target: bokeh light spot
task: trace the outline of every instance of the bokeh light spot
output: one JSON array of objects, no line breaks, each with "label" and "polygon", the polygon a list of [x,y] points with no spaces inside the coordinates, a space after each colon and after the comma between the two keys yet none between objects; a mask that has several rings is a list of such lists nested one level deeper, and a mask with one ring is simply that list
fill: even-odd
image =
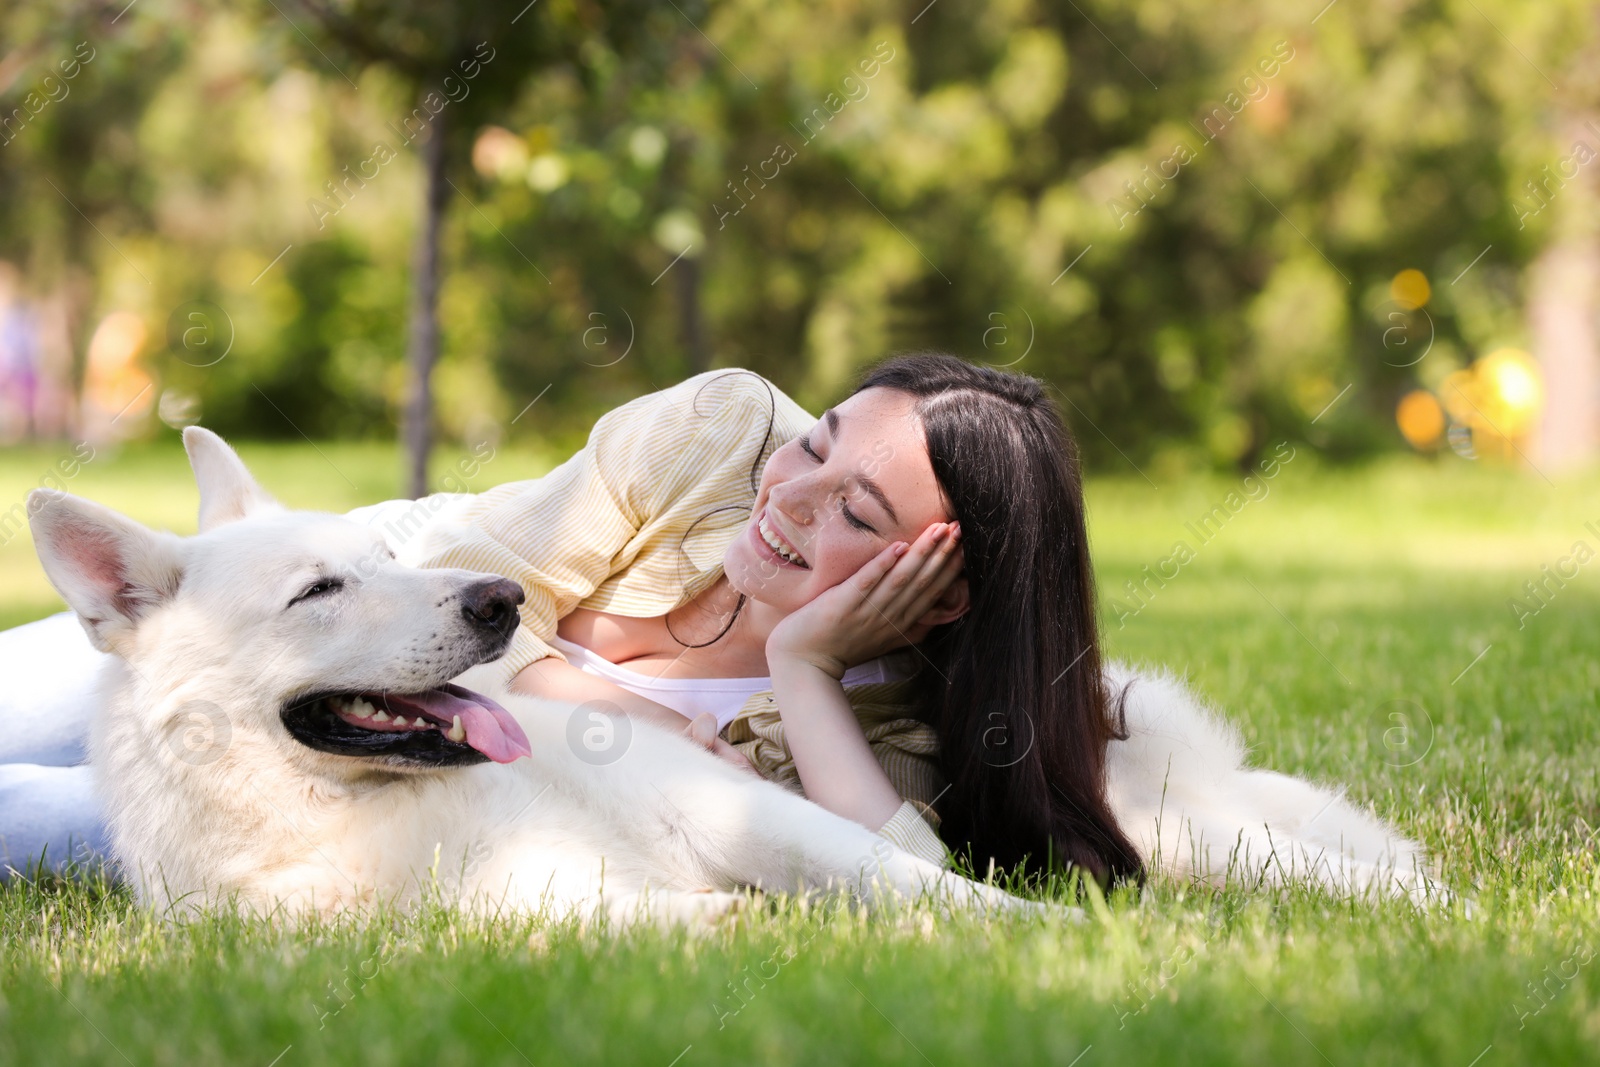
[{"label": "bokeh light spot", "polygon": [[1438,400],[1427,390],[1415,390],[1403,396],[1397,407],[1396,420],[1401,433],[1411,446],[1422,451],[1436,447],[1443,437],[1446,427],[1445,413]]},{"label": "bokeh light spot", "polygon": [[1431,287],[1425,275],[1419,270],[1408,268],[1396,274],[1390,284],[1390,297],[1405,310],[1413,310],[1425,306],[1431,297]]}]

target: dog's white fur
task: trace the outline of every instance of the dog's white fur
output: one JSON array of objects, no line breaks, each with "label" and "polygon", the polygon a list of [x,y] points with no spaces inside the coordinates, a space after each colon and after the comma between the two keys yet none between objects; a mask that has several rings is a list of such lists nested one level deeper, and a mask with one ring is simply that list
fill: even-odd
[{"label": "dog's white fur", "polygon": [[1111,742],[1108,754],[1108,793],[1115,815],[1150,870],[1213,884],[1274,885],[1311,881],[1337,894],[1403,895],[1420,904],[1448,897],[1433,879],[1424,850],[1373,815],[1359,810],[1338,791],[1276,772],[1246,767],[1246,747],[1236,728],[1205,706],[1176,678],[1161,672],[1136,673],[1125,665],[1111,664],[1105,673],[1114,691],[1126,690],[1126,740]]},{"label": "dog's white fur", "polygon": [[[427,771],[310,749],[291,737],[279,716],[287,701],[316,690],[420,691],[459,676],[470,687],[486,654],[482,636],[463,623],[461,591],[483,575],[402,567],[373,530],[339,516],[285,511],[265,495],[221,438],[193,427],[184,436],[201,490],[201,532],[190,539],[154,532],[88,501],[44,489],[29,498],[35,542],[45,570],[109,661],[91,747],[114,852],[142,900],[161,907],[228,903],[253,909],[332,912],[384,901],[406,905],[436,891],[466,907],[683,921],[737,907],[740,885],[776,890],[843,889],[869,900],[930,894],[963,907],[1018,907],[1023,902],[894,849],[875,833],[725,764],[686,740],[639,721],[623,758],[601,767],[582,760],[567,740],[572,707],[492,690],[529,735],[531,758]],[[1112,743],[1109,792],[1118,818],[1153,868],[1208,881],[1314,879],[1338,891],[1423,892],[1420,849],[1326,790],[1272,772],[1245,770],[1240,739],[1170,679],[1115,669],[1113,682],[1133,681],[1126,706],[1130,740]],[[295,592],[321,572],[347,579],[340,594],[286,609]]]}]

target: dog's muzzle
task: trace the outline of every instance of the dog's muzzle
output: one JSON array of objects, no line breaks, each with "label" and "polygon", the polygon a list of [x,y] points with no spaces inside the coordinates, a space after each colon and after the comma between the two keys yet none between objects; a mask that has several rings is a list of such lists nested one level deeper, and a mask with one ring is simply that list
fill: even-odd
[{"label": "dog's muzzle", "polygon": [[[511,714],[490,698],[449,683],[414,691],[322,691],[296,697],[285,704],[280,717],[291,737],[309,748],[335,755],[384,759],[389,762],[420,767],[448,767],[491,761],[507,763],[532,754],[527,738]],[[469,657],[453,671],[499,657],[506,650],[519,623],[517,608],[526,600],[522,586],[508,579],[490,576],[459,589],[458,598],[471,635],[460,650]]]}]

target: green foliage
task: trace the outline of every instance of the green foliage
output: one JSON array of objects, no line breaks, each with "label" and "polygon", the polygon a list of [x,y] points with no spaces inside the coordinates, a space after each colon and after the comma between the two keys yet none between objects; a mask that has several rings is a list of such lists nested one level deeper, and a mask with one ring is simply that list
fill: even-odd
[{"label": "green foliage", "polygon": [[[163,385],[197,397],[203,419],[235,435],[376,434],[398,418],[411,242],[422,202],[415,149],[401,135],[422,91],[451,75],[464,92],[444,110],[450,146],[439,424],[456,439],[505,425],[536,395],[570,432],[617,400],[712,364],[752,366],[813,405],[834,397],[864,365],[891,350],[932,345],[1050,379],[1097,465],[1249,464],[1285,436],[1346,456],[1398,444],[1391,417],[1398,394],[1502,343],[1524,344],[1522,271],[1551,238],[1555,213],[1536,210],[1525,184],[1569,152],[1571,120],[1593,112],[1594,24],[1579,3],[1344,1],[1317,13],[1246,0],[1226,4],[942,0],[932,5],[699,4],[286,2],[240,8],[195,0],[180,6],[83,4],[58,19],[26,5],[3,14],[8,108],[80,39],[98,51],[71,88],[0,150],[0,257],[21,264],[36,295],[67,294],[77,353],[102,314],[133,309],[149,326],[145,363]],[[198,374],[169,338],[168,317],[194,299],[221,307],[238,337],[225,363]],[[1403,329],[1433,354],[1419,366],[1394,358],[1388,279],[1405,267],[1425,272],[1434,300]],[[460,64],[482,44],[495,55],[464,82]]]}]

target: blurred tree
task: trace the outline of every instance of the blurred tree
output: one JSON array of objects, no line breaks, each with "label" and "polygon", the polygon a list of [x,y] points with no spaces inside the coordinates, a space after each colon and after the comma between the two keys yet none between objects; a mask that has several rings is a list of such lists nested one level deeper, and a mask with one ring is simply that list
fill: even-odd
[{"label": "blurred tree", "polygon": [[[1399,392],[1522,330],[1518,274],[1536,252],[1505,189],[1552,144],[1541,128],[1552,106],[1536,64],[1569,70],[1575,42],[1594,35],[1579,4],[1530,11],[1510,3],[1451,8],[1376,0],[1290,18],[1266,3],[1230,3],[1226,19],[1206,5],[1088,3],[1065,7],[952,0],[913,13],[885,3],[816,8],[779,1],[715,8],[702,30],[717,46],[680,61],[662,98],[626,79],[624,59],[599,46],[538,79],[510,120],[531,153],[556,153],[573,164],[564,183],[528,194],[515,167],[494,183],[509,232],[554,254],[553,276],[569,265],[589,293],[607,260],[583,234],[618,234],[618,215],[647,205],[633,225],[691,219],[720,362],[760,368],[812,403],[833,395],[860,366],[894,348],[934,345],[1054,380],[1092,455],[1116,466],[1195,451],[1205,461],[1246,466],[1281,436],[1311,437],[1336,454],[1351,455],[1397,441],[1390,415]],[[652,182],[640,187],[628,164],[627,137],[665,130],[670,151]],[[608,285],[616,302],[652,307],[646,286],[660,254],[646,241],[625,257],[634,286]],[[1433,304],[1401,309],[1389,294],[1391,278],[1413,266],[1433,280]],[[1499,252],[1453,288],[1447,284],[1490,244]],[[695,367],[688,351],[665,366]]]},{"label": "blurred tree", "polygon": [[1567,73],[1569,90],[1554,119],[1558,150],[1552,163],[1546,163],[1515,197],[1521,211],[1536,220],[1550,208],[1546,221],[1551,237],[1530,265],[1527,277],[1527,314],[1532,349],[1544,374],[1544,413],[1530,449],[1540,471],[1555,471],[1592,462],[1600,452],[1600,173],[1600,50],[1592,39]]},{"label": "blurred tree", "polygon": [[[618,3],[561,3],[556,0],[480,0],[459,4],[440,4],[431,0],[294,0],[295,6],[311,15],[318,36],[330,52],[359,66],[384,66],[400,76],[413,92],[416,107],[390,127],[405,144],[418,140],[423,172],[423,206],[412,261],[412,288],[407,356],[412,372],[404,428],[409,467],[407,486],[412,497],[427,493],[427,464],[433,438],[432,374],[439,357],[440,230],[453,183],[450,173],[462,174],[476,128],[505,109],[531,74],[564,61],[573,49],[602,40],[624,49],[637,40],[645,5],[631,0]],[[336,204],[361,189],[367,174],[348,176],[334,180],[327,192]],[[375,146],[372,162],[374,176],[385,153]],[[308,37],[306,42],[326,60],[324,50]]]},{"label": "blurred tree", "polygon": [[[1575,0],[1352,0],[1292,16],[1261,1],[1080,0],[1076,5],[755,0],[739,4],[619,5],[560,0],[429,9],[314,0],[253,6],[249,17],[211,0],[166,5],[6,8],[0,22],[0,257],[23,266],[23,284],[64,308],[78,365],[98,319],[130,311],[147,325],[145,357],[175,425],[192,409],[230,433],[369,435],[407,411],[407,429],[475,435],[549,397],[523,428],[579,433],[603,407],[711,364],[752,366],[812,405],[832,398],[863,365],[895,348],[934,345],[1051,380],[1097,468],[1177,471],[1192,463],[1246,464],[1281,437],[1309,438],[1337,457],[1395,445],[1394,400],[1500,345],[1530,347],[1548,361],[1582,347],[1560,339],[1592,316],[1596,285],[1581,247],[1596,210],[1586,163],[1577,179],[1555,179],[1598,106],[1586,59],[1596,42],[1594,12]],[[198,302],[210,305],[230,355],[214,364],[173,339],[172,316]],[[64,98],[30,112],[27,95],[83,35],[99,50]],[[1397,276],[1411,268],[1427,281],[1421,304],[1401,304]],[[398,359],[409,310],[411,375]],[[409,245],[411,295],[395,265]],[[470,202],[451,212],[441,189]]]},{"label": "blurred tree", "polygon": [[124,231],[146,231],[151,227],[155,193],[129,132],[162,87],[162,71],[182,61],[190,40],[183,31],[158,38],[134,18],[124,18],[123,4],[94,0],[53,7],[18,5],[0,9],[0,257],[17,266],[17,299],[34,305],[39,386],[60,388],[41,426],[59,433],[79,432],[80,412],[76,396],[83,379],[83,354],[91,333],[87,322],[106,290],[151,285],[149,257],[121,236]]}]

